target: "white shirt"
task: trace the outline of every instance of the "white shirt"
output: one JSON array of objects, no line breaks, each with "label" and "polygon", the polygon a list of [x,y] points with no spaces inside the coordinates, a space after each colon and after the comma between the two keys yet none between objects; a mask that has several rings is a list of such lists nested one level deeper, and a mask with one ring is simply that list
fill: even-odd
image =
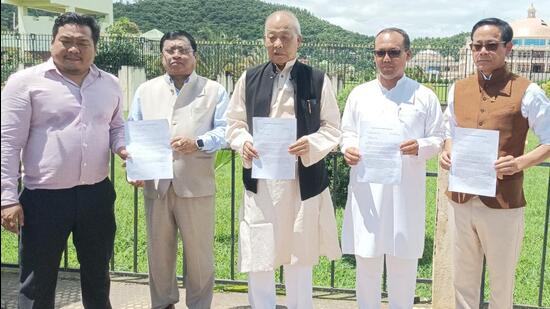
[{"label": "white shirt", "polygon": [[[530,127],[538,138],[541,144],[550,145],[550,102],[541,88],[536,83],[531,83],[526,90],[521,102],[521,112],[523,117],[527,119]],[[448,99],[448,106],[444,114],[445,136],[446,139],[454,137],[454,129],[457,125],[454,112],[454,90],[455,86],[454,84],[449,88]]]},{"label": "white shirt", "polygon": [[405,76],[399,80],[394,88],[387,90],[376,80],[360,85],[351,92],[347,101],[342,121],[343,140],[341,146],[343,153],[349,147],[359,147],[359,125],[361,121],[382,120],[401,122],[403,126],[404,140],[416,139],[419,145],[418,155],[402,155],[402,179],[400,185],[388,185],[369,183],[361,183],[356,181],[357,166],[351,168],[347,202],[344,217],[342,241],[343,253],[358,255],[364,257],[376,257],[387,254],[403,258],[420,258],[424,248],[426,161],[440,151],[443,138],[442,115],[440,104],[432,90]]}]

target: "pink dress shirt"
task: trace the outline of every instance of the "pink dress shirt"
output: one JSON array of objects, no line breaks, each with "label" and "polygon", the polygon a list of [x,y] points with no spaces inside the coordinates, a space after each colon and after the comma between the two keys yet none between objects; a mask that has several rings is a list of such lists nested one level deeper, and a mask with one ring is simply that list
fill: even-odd
[{"label": "pink dress shirt", "polygon": [[122,94],[117,78],[93,65],[81,86],[64,77],[57,69],[51,58],[46,62],[13,74],[8,80],[1,95],[1,206],[5,206],[18,203],[17,181],[19,176],[19,163],[22,162],[23,185],[29,189],[62,189],[84,184],[93,184],[99,182],[109,175],[109,148],[114,152],[124,144],[124,121],[122,117]]}]

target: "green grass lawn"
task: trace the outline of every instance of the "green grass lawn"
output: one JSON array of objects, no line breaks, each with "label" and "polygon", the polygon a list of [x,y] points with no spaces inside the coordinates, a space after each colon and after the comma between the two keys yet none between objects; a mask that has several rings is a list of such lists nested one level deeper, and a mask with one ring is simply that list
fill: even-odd
[{"label": "green grass lawn", "polygon": [[[525,214],[526,226],[522,252],[516,275],[515,303],[531,305],[537,305],[543,241],[544,222],[547,199],[549,169],[544,167],[534,167],[527,171],[524,186],[528,203]],[[115,185],[117,194],[116,208],[117,228],[114,269],[118,271],[134,271],[134,241],[137,241],[137,263],[135,271],[146,273],[147,268],[145,224],[142,192],[138,191],[137,210],[137,239],[134,239],[134,189],[124,181],[124,172],[120,161],[116,161]],[[217,171],[215,252],[216,260],[216,277],[220,279],[231,279],[231,164],[226,164]],[[432,268],[433,240],[435,221],[436,178],[428,177],[427,185],[426,241],[424,255],[419,264],[418,278],[431,278]],[[354,262],[353,258],[346,256],[335,263],[335,286],[341,288],[353,288],[355,279]],[[1,257],[3,263],[17,263],[17,237],[2,230],[1,237]],[[330,263],[323,257],[314,272],[314,285],[330,287]],[[238,211],[242,194],[242,184],[240,178],[240,159],[236,157],[236,192],[235,227],[238,228]],[[546,273],[544,280],[543,306],[550,306],[550,258],[546,258]],[[425,299],[431,299],[431,284],[417,284],[417,294]],[[78,266],[73,246],[69,240],[68,266],[74,268]],[[343,213],[343,205],[338,205],[336,212],[339,230],[341,228]],[[527,150],[536,147],[536,139],[530,132]],[[437,171],[437,162],[433,158],[428,164],[428,171]],[[235,279],[246,280],[246,276],[236,271],[237,254],[235,260]],[[183,274],[181,259],[178,263],[178,273]],[[238,244],[235,238],[235,251],[238,255]],[[180,246],[180,257],[182,251]]]}]

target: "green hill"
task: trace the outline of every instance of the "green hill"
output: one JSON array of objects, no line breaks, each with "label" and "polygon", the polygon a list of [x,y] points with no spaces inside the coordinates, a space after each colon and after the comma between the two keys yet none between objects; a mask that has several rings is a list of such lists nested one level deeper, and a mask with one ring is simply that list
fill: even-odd
[{"label": "green hill", "polygon": [[131,4],[114,3],[114,11],[115,19],[127,17],[138,25],[143,32],[156,28],[163,32],[176,29],[185,29],[199,39],[227,39],[254,40],[261,39],[263,34],[263,24],[266,17],[272,12],[279,9],[288,9],[295,13],[300,21],[305,41],[319,43],[366,44],[371,43],[374,38],[345,30],[314,16],[306,10],[262,2],[258,0],[211,0],[207,1],[195,0],[141,0]]},{"label": "green hill", "polygon": [[[125,17],[136,23],[143,33],[155,28],[163,32],[176,29],[183,29],[188,31],[200,40],[257,40],[262,38],[264,20],[271,12],[281,9],[286,9],[295,13],[300,21],[305,42],[310,43],[341,44],[373,44],[373,37],[349,31],[316,17],[306,10],[283,5],[266,3],[258,0],[185,0],[135,0],[134,3],[124,2],[115,2],[113,6],[115,20]],[[420,38],[413,40],[413,45],[430,45],[434,47],[458,48],[464,46],[464,39],[469,33],[462,33],[448,38]],[[2,4],[2,30],[11,29],[15,7],[7,4]],[[31,14],[35,15],[39,13],[35,10],[30,10]]]}]

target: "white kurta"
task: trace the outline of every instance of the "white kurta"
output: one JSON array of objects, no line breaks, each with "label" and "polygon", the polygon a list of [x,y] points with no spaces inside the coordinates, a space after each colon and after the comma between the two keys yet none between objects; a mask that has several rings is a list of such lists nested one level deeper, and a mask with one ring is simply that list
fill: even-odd
[{"label": "white kurta", "polygon": [[[298,180],[258,180],[258,181],[257,193],[245,190],[240,210],[239,247],[239,268],[241,272],[271,271],[284,264],[312,265],[317,264],[319,256],[323,255],[335,260],[341,256],[332,201],[328,188],[316,196],[301,202],[299,184]],[[321,105],[321,127],[317,132],[307,136],[310,146],[309,154],[301,156],[302,164],[309,166],[319,161],[338,145],[341,135],[339,128],[339,111],[329,79],[325,76],[322,92]],[[243,144],[247,141],[254,142],[248,130],[245,101],[246,71],[236,84],[227,113],[228,127],[226,136],[231,148],[242,154]],[[294,88],[289,76],[295,60],[287,64],[277,76],[273,89],[270,117],[294,118]],[[250,162],[243,161],[243,166],[250,167]]]},{"label": "white kurta", "polygon": [[403,127],[404,140],[415,139],[419,142],[418,156],[402,155],[402,177],[400,185],[388,185],[356,182],[357,167],[351,167],[350,181],[343,225],[342,246],[344,253],[358,255],[362,257],[375,257],[387,254],[402,258],[421,258],[424,246],[425,220],[425,186],[426,160],[438,153],[443,139],[442,114],[439,101],[433,91],[405,76],[398,81],[396,86],[389,91],[382,87],[377,79],[358,86],[349,94],[342,120],[343,139],[342,144],[342,153],[349,147],[359,147],[359,125],[361,121],[377,121],[400,122]]}]

